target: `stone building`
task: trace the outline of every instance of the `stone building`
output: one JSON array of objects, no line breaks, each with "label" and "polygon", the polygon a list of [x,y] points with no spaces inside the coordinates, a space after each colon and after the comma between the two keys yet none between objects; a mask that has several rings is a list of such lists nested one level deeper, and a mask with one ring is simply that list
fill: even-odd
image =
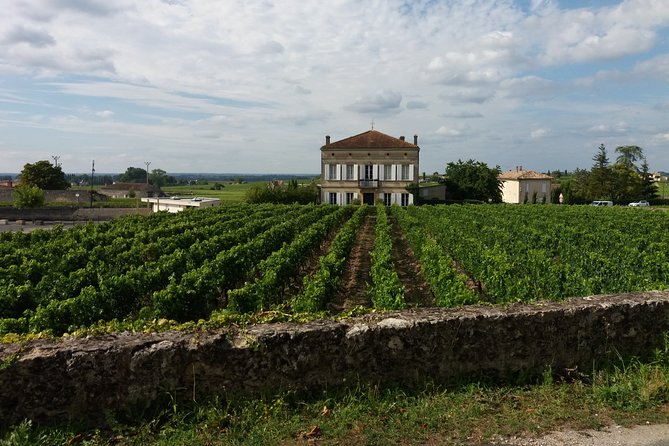
[{"label": "stone building", "polygon": [[321,199],[323,203],[342,205],[354,203],[374,204],[379,201],[387,205],[395,204],[406,206],[413,203],[414,197],[405,188],[411,184],[418,185],[419,171],[419,155],[418,136],[414,134],[413,143],[407,142],[404,136],[396,138],[374,130],[370,130],[332,143],[328,135],[324,144],[321,148]]},{"label": "stone building", "polygon": [[517,166],[515,170],[511,170],[501,173],[498,177],[502,184],[502,201],[506,203],[551,203],[551,183],[552,177],[532,170],[524,170],[522,166]]}]

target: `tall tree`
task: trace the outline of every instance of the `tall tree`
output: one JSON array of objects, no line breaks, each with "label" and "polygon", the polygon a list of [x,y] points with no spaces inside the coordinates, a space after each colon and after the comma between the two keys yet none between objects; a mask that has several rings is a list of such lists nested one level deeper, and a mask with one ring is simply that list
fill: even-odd
[{"label": "tall tree", "polygon": [[130,183],[141,183],[147,181],[147,172],[144,168],[128,167],[125,172],[119,176],[119,182]]},{"label": "tall tree", "polygon": [[659,195],[657,186],[655,182],[653,182],[652,177],[649,171],[649,166],[645,157],[644,157],[641,169],[642,186],[641,187],[641,198],[648,200],[657,199]]},{"label": "tall tree", "polygon": [[158,187],[161,187],[168,183],[168,177],[165,170],[159,169],[153,169],[149,177],[149,182],[153,184]]},{"label": "tall tree", "polygon": [[20,175],[20,182],[24,185],[34,186],[44,190],[60,190],[69,188],[70,184],[66,179],[61,167],[52,165],[48,160],[41,160],[32,164],[26,163]]},{"label": "tall tree", "polygon": [[616,160],[616,164],[617,164],[638,170],[635,164],[637,161],[643,159],[643,150],[638,146],[619,146],[614,150],[619,154]]},{"label": "tall tree", "polygon": [[485,163],[470,159],[464,163],[461,159],[456,163],[451,162],[447,164],[446,171],[446,178],[447,194],[449,198],[458,200],[469,199],[473,199],[498,203],[502,202],[501,183],[498,177],[501,172],[500,167],[491,168]]},{"label": "tall tree", "polygon": [[593,157],[594,164],[589,175],[587,176],[586,183],[587,196],[593,199],[609,199],[611,194],[612,176],[613,174],[609,164],[608,156],[604,144],[600,144],[598,151]]}]

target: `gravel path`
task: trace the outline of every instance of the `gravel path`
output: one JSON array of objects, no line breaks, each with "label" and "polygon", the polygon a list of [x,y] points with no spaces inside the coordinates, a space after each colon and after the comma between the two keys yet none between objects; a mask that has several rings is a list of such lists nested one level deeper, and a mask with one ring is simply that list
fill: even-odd
[{"label": "gravel path", "polygon": [[615,425],[601,430],[573,431],[566,431],[554,432],[539,438],[514,438],[500,439],[486,446],[563,446],[567,445],[574,446],[669,446],[669,424],[660,424],[658,425],[646,425],[627,428]]}]

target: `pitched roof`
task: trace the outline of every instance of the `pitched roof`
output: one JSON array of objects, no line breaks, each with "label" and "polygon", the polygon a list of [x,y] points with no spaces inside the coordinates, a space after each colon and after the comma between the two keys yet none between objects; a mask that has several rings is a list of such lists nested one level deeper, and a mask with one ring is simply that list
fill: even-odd
[{"label": "pitched roof", "polygon": [[159,188],[152,184],[140,183],[123,183],[117,182],[110,185],[105,185],[100,188],[103,190],[138,190],[142,191],[147,190],[157,191]]},{"label": "pitched roof", "polygon": [[500,174],[498,178],[502,180],[539,180],[552,179],[552,177],[548,175],[531,170],[510,170]]},{"label": "pitched roof", "polygon": [[321,149],[363,148],[368,149],[373,149],[400,148],[415,149],[419,146],[385,134],[375,130],[370,130],[363,133],[324,145]]}]

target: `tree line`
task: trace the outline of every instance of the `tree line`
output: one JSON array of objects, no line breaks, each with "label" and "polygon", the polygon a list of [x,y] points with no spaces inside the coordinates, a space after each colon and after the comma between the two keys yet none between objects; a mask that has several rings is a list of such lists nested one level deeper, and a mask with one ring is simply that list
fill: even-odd
[{"label": "tree line", "polygon": [[649,171],[649,165],[641,147],[637,146],[620,146],[615,149],[617,156],[614,163],[610,161],[605,145],[601,144],[592,159],[594,163],[590,170],[576,169],[571,176],[561,180],[559,189],[554,192],[558,195],[562,193],[565,203],[574,204],[585,203],[595,200],[608,200],[618,203],[643,199],[652,200],[658,198],[658,191]]}]

